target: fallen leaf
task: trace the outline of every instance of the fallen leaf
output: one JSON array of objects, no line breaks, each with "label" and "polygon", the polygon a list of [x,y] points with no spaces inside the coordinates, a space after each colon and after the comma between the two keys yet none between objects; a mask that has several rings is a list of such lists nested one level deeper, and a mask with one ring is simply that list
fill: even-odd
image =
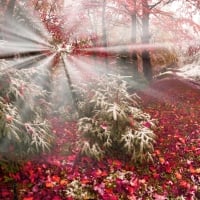
[{"label": "fallen leaf", "polygon": [[45,186],[48,188],[53,188],[54,186],[55,185],[51,182],[46,182]]},{"label": "fallen leaf", "polygon": [[196,171],[193,166],[190,165],[189,170],[189,172],[193,174],[197,172]]},{"label": "fallen leaf", "polygon": [[182,175],[178,172],[175,172],[175,175],[178,180],[181,180],[182,179]]},{"label": "fallen leaf", "polygon": [[188,188],[190,188],[190,184],[186,181],[182,180],[183,181],[180,181],[179,185],[184,188],[190,189]]},{"label": "fallen leaf", "polygon": [[60,182],[60,177],[56,175],[53,175],[52,177],[52,181],[58,183]]},{"label": "fallen leaf", "polygon": [[195,170],[197,174],[200,174],[200,168],[198,168]]},{"label": "fallen leaf", "polygon": [[165,159],[163,157],[159,157],[159,161],[162,165],[163,164],[165,163]]},{"label": "fallen leaf", "polygon": [[59,182],[61,183],[59,184],[64,186],[68,184],[68,181],[64,179],[63,179]]},{"label": "fallen leaf", "polygon": [[35,198],[31,197],[24,197],[23,200],[33,200]]}]

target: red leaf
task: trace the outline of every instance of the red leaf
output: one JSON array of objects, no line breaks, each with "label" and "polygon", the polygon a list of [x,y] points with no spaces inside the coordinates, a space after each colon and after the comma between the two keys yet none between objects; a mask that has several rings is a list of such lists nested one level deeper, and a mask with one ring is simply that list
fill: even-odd
[{"label": "red leaf", "polygon": [[60,181],[60,185],[63,185],[64,186],[68,184],[68,181],[64,179]]},{"label": "red leaf", "polygon": [[190,184],[186,181],[182,180],[182,182],[181,180],[179,185],[183,188],[189,189],[190,188]]},{"label": "red leaf", "polygon": [[33,200],[33,197],[24,197],[23,200]]},{"label": "red leaf", "polygon": [[1,192],[1,196],[4,197],[8,197],[10,194],[11,193],[6,190],[2,190]]},{"label": "red leaf", "polygon": [[94,177],[101,177],[102,173],[102,170],[98,169],[94,171],[93,174]]},{"label": "red leaf", "polygon": [[153,177],[156,179],[157,179],[161,176],[157,173],[153,173]]},{"label": "red leaf", "polygon": [[162,157],[161,158],[160,156],[159,161],[162,165],[165,163],[165,159]]},{"label": "red leaf", "polygon": [[55,185],[51,182],[46,182],[45,186],[48,188],[53,188],[54,186]]},{"label": "red leaf", "polygon": [[148,128],[151,128],[151,124],[149,122],[145,122],[143,125]]},{"label": "red leaf", "polygon": [[55,196],[55,198],[54,196],[52,200],[62,200],[59,196]]},{"label": "red leaf", "polygon": [[56,175],[55,175],[53,176],[52,177],[52,181],[58,183],[60,182],[60,177]]},{"label": "red leaf", "polygon": [[185,144],[185,139],[183,138],[179,138],[179,141],[184,144]]},{"label": "red leaf", "polygon": [[168,165],[165,167],[165,171],[168,173],[171,173],[172,172],[172,168]]},{"label": "red leaf", "polygon": [[90,182],[90,180],[86,177],[85,177],[81,179],[81,183],[84,184],[86,184]]},{"label": "red leaf", "polygon": [[182,175],[178,172],[175,172],[175,175],[178,180],[181,180],[182,179]]},{"label": "red leaf", "polygon": [[137,189],[136,187],[131,186],[127,185],[126,188],[126,189],[131,196]]},{"label": "red leaf", "polygon": [[154,150],[155,154],[159,156],[161,154],[160,150],[155,150],[155,152]]},{"label": "red leaf", "polygon": [[122,165],[121,161],[117,160],[113,160],[113,165],[117,167],[121,167]]}]

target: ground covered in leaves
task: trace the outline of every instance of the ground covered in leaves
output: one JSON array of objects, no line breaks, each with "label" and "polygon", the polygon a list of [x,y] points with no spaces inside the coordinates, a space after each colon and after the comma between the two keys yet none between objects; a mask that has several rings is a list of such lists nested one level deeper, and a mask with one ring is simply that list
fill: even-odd
[{"label": "ground covered in leaves", "polygon": [[[200,199],[200,89],[180,79],[173,78],[156,81],[148,88],[139,93],[143,101],[143,107],[145,111],[151,114],[152,118],[158,119],[158,129],[156,130],[157,142],[153,156],[154,158],[154,163],[131,165],[118,160],[109,158],[100,162],[94,161],[86,157],[78,158],[78,151],[76,143],[76,122],[67,122],[59,120],[55,117],[50,120],[52,124],[54,133],[57,137],[57,142],[52,153],[31,161],[26,162],[18,171],[13,173],[7,171],[2,165],[0,171],[0,199],[13,199],[14,192],[20,200],[60,200],[64,199],[69,200],[78,199],[123,200],[153,199],[157,200],[172,199],[184,199],[191,200]],[[13,179],[17,184],[13,187]]]}]

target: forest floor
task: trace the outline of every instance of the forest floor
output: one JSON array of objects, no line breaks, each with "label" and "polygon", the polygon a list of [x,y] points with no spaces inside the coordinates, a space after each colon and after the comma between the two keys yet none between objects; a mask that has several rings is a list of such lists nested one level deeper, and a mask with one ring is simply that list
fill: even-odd
[{"label": "forest floor", "polygon": [[142,164],[133,165],[114,159],[109,158],[100,162],[96,162],[86,157],[77,160],[78,149],[75,149],[77,137],[76,132],[76,122],[65,122],[61,121],[56,118],[51,119],[53,130],[57,137],[57,142],[51,155],[45,155],[38,160],[25,162],[17,173],[6,173],[4,168],[1,169],[0,183],[0,199],[4,200],[13,198],[13,186],[9,183],[13,180],[17,182],[16,191],[19,200],[63,200],[83,199],[121,200],[134,200],[153,199],[157,200],[174,199],[184,199],[191,200],[200,199],[200,88],[196,85],[186,80],[174,77],[154,81],[148,88],[139,92],[143,102],[142,104],[143,108],[146,112],[151,114],[152,118],[158,119],[158,127],[156,131],[157,141],[153,155],[154,162]]}]

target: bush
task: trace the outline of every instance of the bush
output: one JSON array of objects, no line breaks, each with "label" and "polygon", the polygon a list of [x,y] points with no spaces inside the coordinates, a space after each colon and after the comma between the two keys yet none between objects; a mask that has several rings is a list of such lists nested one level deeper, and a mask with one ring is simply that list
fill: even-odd
[{"label": "bush", "polygon": [[153,151],[153,144],[155,141],[155,135],[152,129],[155,127],[154,120],[151,119],[149,114],[145,113],[141,110],[139,105],[140,99],[136,94],[129,95],[127,91],[127,83],[119,76],[109,75],[99,79],[96,83],[92,83],[88,84],[88,89],[79,90],[79,97],[78,103],[79,109],[79,113],[83,115],[79,120],[78,125],[78,129],[81,136],[80,144],[81,144],[82,153],[93,157],[99,160],[108,155],[111,156],[116,156],[121,158],[126,157],[134,161],[152,160],[151,152]]},{"label": "bush", "polygon": [[37,84],[33,81],[35,76],[36,77],[42,76],[42,71],[36,70],[31,69],[27,70],[8,70],[0,65],[0,88],[1,86],[0,95],[0,154],[3,155],[9,159],[22,158],[28,155],[43,152],[50,150],[51,144],[53,140],[53,137],[50,133],[50,127],[48,123],[45,119],[46,111],[48,110],[49,106],[46,100],[47,98],[47,92],[41,85]]}]

